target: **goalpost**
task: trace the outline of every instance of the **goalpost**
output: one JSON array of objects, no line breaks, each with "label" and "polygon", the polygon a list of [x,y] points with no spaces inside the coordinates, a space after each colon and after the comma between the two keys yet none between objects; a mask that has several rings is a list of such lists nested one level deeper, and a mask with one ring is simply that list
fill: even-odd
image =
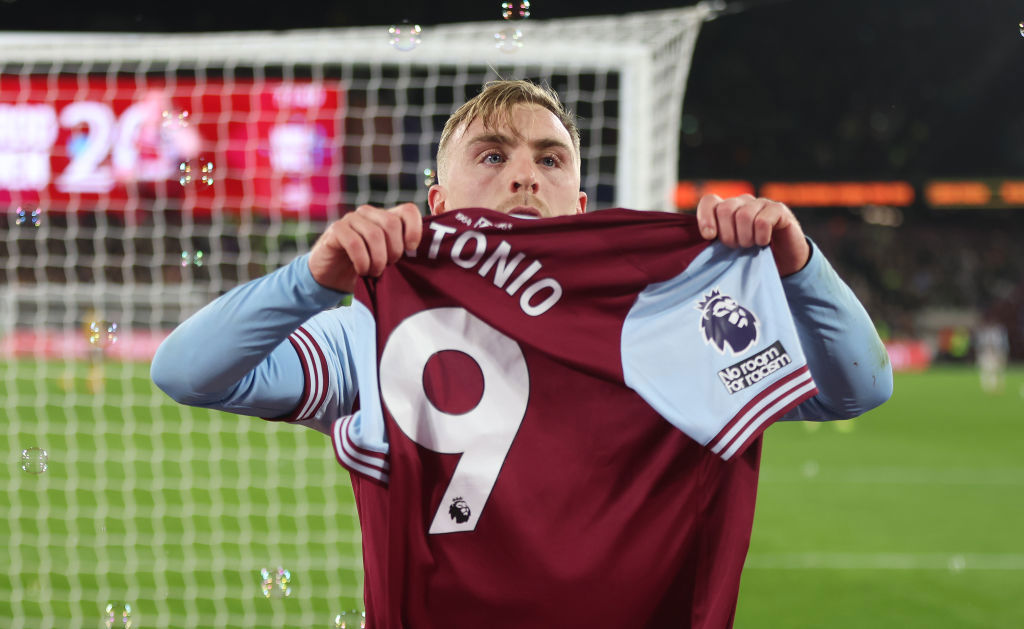
[{"label": "goalpost", "polygon": [[701,25],[715,10],[705,2],[685,8],[602,17],[448,24],[413,30],[408,26],[187,35],[3,33],[0,39],[0,202],[0,375],[4,441],[11,464],[0,475],[7,511],[3,533],[8,569],[0,580],[0,613],[13,628],[43,626],[190,627],[327,626],[361,604],[361,564],[358,530],[347,475],[333,460],[327,440],[312,431],[176,406],[148,382],[148,359],[167,331],[212,298],[305,252],[329,221],[363,203],[387,206],[410,200],[424,207],[440,131],[449,114],[493,78],[525,78],[549,84],[580,118],[583,186],[591,208],[670,209],[677,175],[679,124],[692,51]]}]

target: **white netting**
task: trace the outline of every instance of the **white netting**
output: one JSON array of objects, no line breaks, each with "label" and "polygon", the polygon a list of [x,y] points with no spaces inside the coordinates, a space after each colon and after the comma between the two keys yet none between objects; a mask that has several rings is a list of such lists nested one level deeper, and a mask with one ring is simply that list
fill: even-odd
[{"label": "white netting", "polygon": [[[347,479],[320,434],[174,405],[150,384],[147,361],[165,332],[212,298],[239,283],[272,270],[307,249],[328,221],[363,203],[423,202],[439,134],[447,115],[492,78],[528,78],[550,84],[581,118],[583,181],[592,207],[668,208],[676,177],[678,126],[690,55],[708,6],[696,7],[610,17],[424,27],[419,44],[407,52],[391,47],[386,27],[204,35],[4,34],[0,41],[0,339],[3,438],[10,462],[0,474],[8,515],[0,525],[9,566],[0,579],[0,615],[11,627],[124,625],[127,602],[133,627],[331,626],[336,615],[360,606],[361,572],[358,529]],[[261,588],[263,567],[273,583],[268,601]],[[291,574],[286,598],[279,567]]]}]

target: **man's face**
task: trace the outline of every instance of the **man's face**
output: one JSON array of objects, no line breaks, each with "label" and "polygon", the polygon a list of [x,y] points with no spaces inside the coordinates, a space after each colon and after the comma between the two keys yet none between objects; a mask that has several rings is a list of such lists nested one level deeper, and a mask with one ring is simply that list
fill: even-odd
[{"label": "man's face", "polygon": [[453,209],[481,207],[503,212],[548,217],[583,213],[588,196],[580,190],[579,170],[569,133],[553,113],[539,105],[517,105],[511,110],[510,125],[497,118],[492,129],[485,128],[481,119],[475,119],[454,132],[447,147],[448,166],[444,181],[431,187],[428,198],[432,213],[436,215]]}]

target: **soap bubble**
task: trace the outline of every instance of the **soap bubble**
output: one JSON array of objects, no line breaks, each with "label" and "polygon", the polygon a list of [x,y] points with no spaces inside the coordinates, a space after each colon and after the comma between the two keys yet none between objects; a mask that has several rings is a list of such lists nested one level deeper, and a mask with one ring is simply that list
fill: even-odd
[{"label": "soap bubble", "polygon": [[361,612],[357,610],[344,611],[335,616],[333,629],[366,629],[366,616],[365,611]]},{"label": "soap bubble", "polygon": [[501,3],[502,14],[502,18],[506,20],[516,20],[530,18],[530,2],[526,0],[520,0],[518,1],[507,1]]},{"label": "soap bubble", "polygon": [[195,252],[190,252],[186,250],[181,252],[181,266],[183,267],[194,266],[198,268],[203,266],[204,260],[204,252],[200,250],[196,250]]},{"label": "soap bubble", "polygon": [[266,598],[279,597],[287,597],[291,595],[291,585],[292,577],[290,571],[284,568],[279,567],[276,571],[265,568],[261,568],[260,573],[262,595]]},{"label": "soap bubble", "polygon": [[37,475],[41,474],[47,470],[48,466],[48,454],[46,450],[38,447],[30,447],[22,450],[21,461],[21,466],[22,470],[30,474]]},{"label": "soap bubble", "polygon": [[421,43],[421,37],[422,29],[418,24],[403,23],[390,26],[388,30],[390,45],[397,50],[405,52],[411,51]]},{"label": "soap bubble", "polygon": [[215,167],[212,161],[201,157],[194,160],[187,160],[179,163],[179,181],[180,185],[185,186],[191,184],[194,178],[200,183],[210,186],[214,183],[214,171]]},{"label": "soap bubble", "polygon": [[[162,144],[172,155],[191,158],[198,154],[200,149],[201,139],[196,129],[191,126],[190,114],[187,110],[163,109],[160,116],[159,138]],[[148,98],[149,107],[159,109],[161,105],[162,94],[155,93]]]},{"label": "soap bubble", "polygon": [[261,590],[264,597],[269,598],[273,595],[274,587],[274,577],[272,572],[265,568],[261,568],[260,572],[261,582]]},{"label": "soap bubble", "polygon": [[212,185],[214,181],[213,173],[214,171],[214,164],[208,160],[201,160],[200,167],[200,181],[208,186]]},{"label": "soap bubble", "polygon": [[161,128],[172,134],[177,130],[189,127],[190,120],[189,119],[190,113],[186,110],[164,110],[161,114]]},{"label": "soap bubble", "polygon": [[26,210],[18,206],[15,212],[15,225],[29,225],[33,227],[39,227],[41,224],[41,209],[37,208],[31,211]]},{"label": "soap bubble", "polygon": [[280,567],[277,572],[276,581],[280,594],[285,597],[291,596],[291,574],[289,570]]},{"label": "soap bubble", "polygon": [[434,170],[429,168],[425,168],[423,172],[424,178],[424,185],[428,187],[436,183],[436,174]]},{"label": "soap bubble", "polygon": [[132,609],[129,603],[120,604],[116,603],[108,603],[105,609],[104,620],[104,624],[107,629],[130,629],[132,626]]},{"label": "soap bubble", "polygon": [[513,27],[509,27],[500,30],[494,34],[496,47],[503,52],[512,53],[518,50],[523,44],[522,39],[523,35],[519,29]]},{"label": "soap bubble", "polygon": [[118,339],[118,325],[116,322],[104,321],[91,321],[88,325],[87,334],[88,342],[93,346],[102,349],[108,348],[116,343]]}]

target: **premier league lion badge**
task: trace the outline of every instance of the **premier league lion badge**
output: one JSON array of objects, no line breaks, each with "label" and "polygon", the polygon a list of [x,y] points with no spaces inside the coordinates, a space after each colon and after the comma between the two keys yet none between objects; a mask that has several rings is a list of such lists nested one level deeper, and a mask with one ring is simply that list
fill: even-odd
[{"label": "premier league lion badge", "polygon": [[754,313],[739,304],[729,296],[723,294],[716,288],[695,307],[702,312],[701,325],[704,339],[707,344],[713,344],[723,355],[727,344],[733,354],[742,353],[758,340],[760,322]]}]

